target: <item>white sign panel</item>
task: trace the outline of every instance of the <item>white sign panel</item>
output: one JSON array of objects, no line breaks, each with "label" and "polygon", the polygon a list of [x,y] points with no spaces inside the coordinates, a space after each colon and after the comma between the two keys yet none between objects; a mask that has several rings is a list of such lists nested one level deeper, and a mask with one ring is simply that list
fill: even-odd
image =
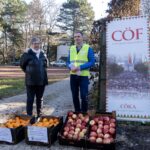
[{"label": "white sign panel", "polygon": [[28,137],[29,141],[34,141],[48,143],[48,137],[47,128],[42,127],[28,126],[27,129]]},{"label": "white sign panel", "polygon": [[12,138],[11,129],[7,128],[0,128],[0,141],[3,141],[12,143]]},{"label": "white sign panel", "polygon": [[107,83],[107,111],[113,111],[115,110],[119,119],[132,120],[146,121],[150,120],[150,92],[149,69],[149,47],[148,24],[148,18],[140,16],[142,17],[133,17],[115,20],[112,21],[107,24]]}]

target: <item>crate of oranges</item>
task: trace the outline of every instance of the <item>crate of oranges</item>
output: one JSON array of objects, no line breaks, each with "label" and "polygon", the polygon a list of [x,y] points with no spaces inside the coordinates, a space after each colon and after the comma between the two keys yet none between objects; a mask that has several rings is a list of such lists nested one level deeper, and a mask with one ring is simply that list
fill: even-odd
[{"label": "crate of oranges", "polygon": [[27,144],[36,145],[51,146],[51,144],[53,144],[57,139],[57,135],[61,128],[63,124],[63,117],[47,116],[42,116],[38,121],[33,124],[26,127],[26,142]]},{"label": "crate of oranges", "polygon": [[25,138],[25,126],[27,126],[30,122],[31,117],[30,117],[26,115],[13,115],[15,116],[9,119],[4,123],[1,123],[0,126],[0,143],[12,144],[16,144],[21,141]]}]

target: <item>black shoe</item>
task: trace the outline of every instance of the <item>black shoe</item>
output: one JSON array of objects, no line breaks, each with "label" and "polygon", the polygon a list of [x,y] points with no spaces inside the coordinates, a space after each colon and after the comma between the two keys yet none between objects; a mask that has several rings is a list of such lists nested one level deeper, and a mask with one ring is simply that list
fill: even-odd
[{"label": "black shoe", "polygon": [[34,124],[36,121],[37,120],[35,116],[30,119],[30,124]]},{"label": "black shoe", "polygon": [[31,124],[33,124],[40,121],[41,117],[39,116],[35,117],[35,116],[31,118],[30,123]]}]

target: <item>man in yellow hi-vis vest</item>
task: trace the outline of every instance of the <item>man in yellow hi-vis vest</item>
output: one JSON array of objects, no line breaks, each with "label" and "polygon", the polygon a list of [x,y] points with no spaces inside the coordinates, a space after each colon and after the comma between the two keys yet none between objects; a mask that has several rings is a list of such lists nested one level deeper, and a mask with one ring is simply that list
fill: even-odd
[{"label": "man in yellow hi-vis vest", "polygon": [[[88,78],[90,74],[89,72],[89,68],[93,66],[95,62],[94,54],[93,50],[88,44],[84,44],[83,41],[83,35],[81,32],[77,32],[74,34],[74,38],[75,44],[70,47],[69,54],[67,61],[67,65],[70,70],[70,83],[73,100],[74,108],[76,112],[87,112],[88,108],[88,88],[89,80]],[[79,91],[80,89],[81,102],[80,104],[79,95]]]}]

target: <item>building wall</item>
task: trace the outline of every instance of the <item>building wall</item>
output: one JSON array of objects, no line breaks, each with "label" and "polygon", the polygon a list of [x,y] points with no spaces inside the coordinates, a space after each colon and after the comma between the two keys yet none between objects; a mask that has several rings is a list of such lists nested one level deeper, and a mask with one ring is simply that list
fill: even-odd
[{"label": "building wall", "polygon": [[59,58],[63,56],[66,57],[68,56],[69,48],[69,46],[67,45],[59,45],[57,48],[57,60],[59,60]]}]

